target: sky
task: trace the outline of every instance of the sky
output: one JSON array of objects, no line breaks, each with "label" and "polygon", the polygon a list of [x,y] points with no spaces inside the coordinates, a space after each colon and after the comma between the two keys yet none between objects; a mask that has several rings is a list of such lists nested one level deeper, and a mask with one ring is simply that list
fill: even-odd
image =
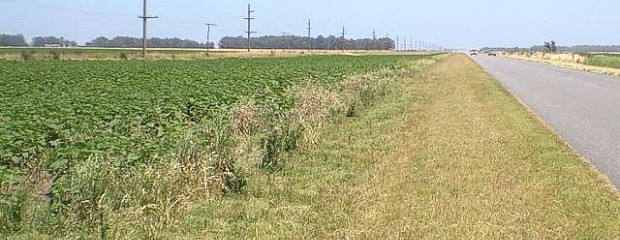
[{"label": "sky", "polygon": [[[424,1],[420,0],[369,1],[365,0],[320,0],[304,1],[282,0],[252,0],[253,16],[253,30],[259,35],[280,35],[284,34],[307,35],[307,20],[312,19],[312,36],[340,35],[344,25],[347,38],[360,38],[371,37],[375,28],[379,37],[407,38],[452,48],[497,47],[527,47],[541,44],[545,41],[554,40],[564,46],[585,44],[620,45],[620,0],[596,0],[592,1],[578,0],[525,0],[513,1],[491,0],[471,0],[467,1],[447,0]],[[138,16],[142,14],[142,0],[0,0],[0,33],[25,35],[27,39],[37,36],[61,36],[82,44],[100,36],[112,37],[117,36],[142,37],[142,24]],[[149,20],[149,37],[176,37],[206,42],[206,28],[202,23],[209,22],[219,25],[212,29],[212,41],[225,36],[241,36],[247,29],[247,21],[243,19],[247,14],[247,0],[200,1],[192,0],[148,0],[148,12],[161,18]]]}]

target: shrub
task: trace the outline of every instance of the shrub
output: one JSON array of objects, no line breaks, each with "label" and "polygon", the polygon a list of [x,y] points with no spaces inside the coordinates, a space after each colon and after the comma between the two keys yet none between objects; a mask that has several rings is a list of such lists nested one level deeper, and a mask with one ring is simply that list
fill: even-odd
[{"label": "shrub", "polygon": [[354,102],[350,104],[349,105],[346,111],[346,117],[351,118],[356,116],[357,112],[357,104],[358,103]]},{"label": "shrub", "polygon": [[55,60],[60,60],[61,58],[61,54],[60,50],[51,50],[50,53],[52,55],[52,59]]},{"label": "shrub", "polygon": [[20,180],[16,172],[4,166],[0,166],[0,233],[12,233],[20,230],[24,208],[26,204],[28,196],[27,192],[19,184]]},{"label": "shrub", "polygon": [[301,126],[294,126],[286,123],[279,127],[277,126],[272,128],[268,133],[263,140],[263,146],[264,154],[260,165],[261,169],[272,171],[276,171],[282,169],[283,165],[281,161],[281,156],[284,154],[294,150],[297,148],[298,140],[301,138],[303,130]]},{"label": "shrub", "polygon": [[28,61],[32,60],[32,52],[30,51],[22,51],[21,53],[21,57],[23,61]]},{"label": "shrub", "polygon": [[120,52],[119,54],[119,58],[123,60],[127,60],[128,58],[128,54],[125,52]]}]

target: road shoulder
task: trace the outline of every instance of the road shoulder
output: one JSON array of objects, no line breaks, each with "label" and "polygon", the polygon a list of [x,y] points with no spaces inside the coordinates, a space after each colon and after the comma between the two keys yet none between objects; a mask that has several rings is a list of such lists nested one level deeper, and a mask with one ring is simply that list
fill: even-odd
[{"label": "road shoulder", "polygon": [[421,239],[437,238],[506,239],[575,239],[590,238],[611,239],[620,238],[620,195],[594,168],[581,160],[575,152],[470,59],[462,55],[453,55],[430,67],[410,71],[419,71],[404,78],[375,106],[356,117],[337,124],[325,135],[318,149],[298,154],[287,171],[270,176],[265,185],[254,189],[248,196],[226,199],[197,211],[187,224],[205,223],[204,228],[187,229],[190,235],[220,238],[254,238],[258,239],[289,238]]}]

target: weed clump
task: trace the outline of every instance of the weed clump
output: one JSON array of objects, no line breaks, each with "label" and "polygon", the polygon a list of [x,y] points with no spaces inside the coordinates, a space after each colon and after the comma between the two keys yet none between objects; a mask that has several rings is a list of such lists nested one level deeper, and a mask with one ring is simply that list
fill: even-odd
[{"label": "weed clump", "polygon": [[52,60],[60,60],[61,58],[61,54],[60,50],[50,50],[50,54],[52,58]]},{"label": "weed clump", "polygon": [[119,58],[122,60],[128,60],[128,54],[126,52],[122,51],[119,53]]},{"label": "weed clump", "polygon": [[284,164],[281,160],[281,156],[296,149],[298,145],[298,142],[302,135],[302,128],[299,126],[293,126],[290,124],[285,124],[280,127],[276,126],[267,133],[263,140],[263,148],[264,152],[260,166],[261,169],[272,171],[281,170]]},{"label": "weed clump", "polygon": [[29,61],[33,60],[33,52],[31,51],[22,51],[21,54],[21,59],[24,61]]}]

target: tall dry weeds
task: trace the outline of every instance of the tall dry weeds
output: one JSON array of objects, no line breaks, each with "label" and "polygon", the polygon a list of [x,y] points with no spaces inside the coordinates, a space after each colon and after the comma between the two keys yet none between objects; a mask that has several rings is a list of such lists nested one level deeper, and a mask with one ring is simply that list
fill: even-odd
[{"label": "tall dry weeds", "polygon": [[[242,192],[249,174],[263,174],[257,168],[279,169],[286,155],[298,147],[311,148],[317,145],[324,128],[333,120],[344,117],[351,106],[364,105],[388,89],[390,80],[381,76],[396,69],[386,69],[376,73],[351,77],[340,83],[330,86],[321,85],[318,81],[307,80],[286,90],[293,101],[287,112],[280,112],[282,108],[259,104],[251,97],[238,103],[230,112],[221,113],[219,118],[205,122],[191,123],[179,144],[177,151],[169,156],[157,156],[168,160],[129,168],[118,168],[105,156],[100,156],[80,162],[71,173],[54,180],[53,186],[41,185],[36,192],[51,192],[50,208],[31,209],[27,214],[41,216],[24,225],[32,226],[34,232],[47,232],[51,234],[72,235],[71,229],[84,229],[91,233],[97,233],[104,238],[123,238],[134,236],[153,238],[163,237],[160,233],[182,228],[181,221],[196,202],[210,201],[224,195]],[[129,126],[129,134],[141,134],[139,123]],[[53,226],[72,226],[62,228],[63,232],[52,233]],[[41,176],[39,183],[48,183],[51,176]],[[29,199],[33,205],[41,205],[41,199]]]}]

